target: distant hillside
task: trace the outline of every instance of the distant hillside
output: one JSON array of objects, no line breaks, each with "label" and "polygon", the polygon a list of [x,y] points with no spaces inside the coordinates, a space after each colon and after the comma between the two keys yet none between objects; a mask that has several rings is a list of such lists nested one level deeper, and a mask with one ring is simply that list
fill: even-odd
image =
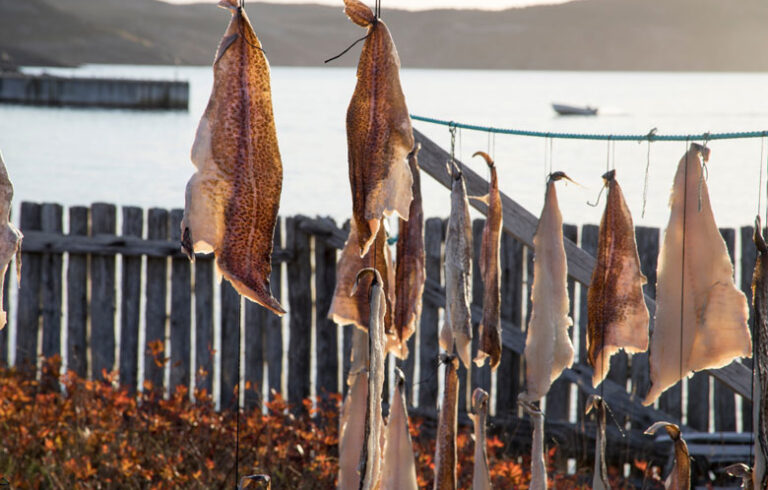
[{"label": "distant hillside", "polygon": [[[495,12],[449,10],[410,12],[384,9],[383,16],[393,32],[404,67],[515,69],[768,71],[768,0],[584,0],[561,5],[532,7]],[[127,63],[148,64],[210,64],[229,15],[212,3],[177,6],[153,0],[0,0],[0,63],[35,64]],[[321,65],[324,59],[336,54],[365,32],[344,17],[341,6],[283,5],[248,2],[247,11],[273,65]],[[359,48],[334,64],[354,65]]]}]

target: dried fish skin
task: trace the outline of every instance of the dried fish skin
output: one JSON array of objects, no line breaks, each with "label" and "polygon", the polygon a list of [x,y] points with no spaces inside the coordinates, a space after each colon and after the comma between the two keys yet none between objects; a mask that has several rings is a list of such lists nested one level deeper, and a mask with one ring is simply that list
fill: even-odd
[{"label": "dried fish skin", "polygon": [[445,490],[456,489],[457,483],[457,462],[456,443],[458,396],[459,385],[458,372],[458,359],[453,355],[441,357],[441,361],[445,365],[444,392],[439,418],[436,442],[434,490]]},{"label": "dried fish skin", "polygon": [[758,252],[752,280],[753,304],[755,319],[755,331],[753,367],[755,374],[753,378],[753,426],[756,430],[755,445],[755,460],[752,475],[756,488],[768,488],[768,398],[766,394],[768,390],[768,247],[764,239],[759,215],[756,220],[753,238]]},{"label": "dried fish skin", "polygon": [[1,152],[0,155],[0,329],[1,331],[7,323],[7,315],[2,301],[3,295],[5,274],[12,259],[16,256],[16,271],[17,277],[20,283],[21,255],[21,247],[23,235],[13,224],[10,220],[10,216],[13,194],[13,186],[11,182]]},{"label": "dried fish skin", "polygon": [[221,0],[219,4],[232,10],[232,18],[219,47],[214,67],[214,84],[208,105],[200,121],[190,156],[197,170],[186,185],[185,211],[181,226],[183,249],[193,261],[195,252],[214,253],[218,269],[240,294],[280,315],[286,313],[271,293],[269,283],[274,230],[276,224],[282,186],[282,166],[276,133],[271,98],[269,64],[244,10],[240,8],[235,0]]},{"label": "dried fish skin", "polygon": [[531,479],[529,485],[529,490],[547,490],[547,478],[546,465],[544,457],[544,414],[535,406],[531,403],[520,399],[520,403],[531,418],[533,427],[532,436],[531,471]]},{"label": "dried fish skin", "polygon": [[746,490],[754,490],[753,471],[746,465],[742,463],[737,463],[724,468],[724,471],[728,474],[734,477],[742,479],[742,488]]},{"label": "dried fish skin", "polygon": [[605,460],[606,440],[605,429],[606,431],[606,418],[607,406],[604,400],[600,397],[596,395],[590,395],[586,404],[586,414],[595,409],[597,420],[597,433],[595,445],[595,460],[592,490],[602,490],[611,489],[608,482],[607,471]]},{"label": "dried fish skin", "polygon": [[501,240],[501,233],[503,222],[503,213],[496,168],[494,162],[486,152],[478,151],[473,156],[483,156],[490,170],[489,192],[487,199],[488,212],[483,230],[481,246],[480,269],[484,285],[483,296],[483,317],[479,327],[480,337],[477,354],[474,360],[478,366],[482,366],[486,358],[490,357],[490,365],[492,370],[496,370],[500,362],[501,354],[500,290],[501,286],[500,252]]},{"label": "dried fish skin", "polygon": [[[367,369],[349,377],[348,382],[350,388],[342,405],[339,444],[339,465],[338,488],[342,490],[355,490],[359,488],[360,477],[358,467],[364,442],[366,403],[368,392],[368,374]],[[367,334],[360,332],[365,335],[367,341]]]},{"label": "dried fish skin", "polygon": [[451,355],[455,344],[458,355],[465,367],[471,368],[471,350],[472,328],[470,304],[472,289],[472,244],[471,223],[465,185],[462,173],[456,170],[453,176],[451,196],[451,210],[448,222],[445,243],[445,257],[444,261],[446,305],[444,321],[439,338],[440,347]]},{"label": "dried fish skin", "polygon": [[677,425],[667,422],[660,421],[655,423],[645,431],[645,434],[652,435],[661,428],[664,428],[674,443],[675,461],[672,471],[667,478],[665,482],[665,488],[671,490],[686,490],[690,489],[691,480],[690,473],[690,458],[687,446]]},{"label": "dried fish skin", "polygon": [[424,237],[424,218],[420,185],[420,176],[417,155],[421,144],[417,144],[409,155],[408,160],[413,179],[412,193],[413,199],[410,205],[408,220],[399,220],[399,229],[396,253],[395,292],[396,296],[395,307],[394,323],[400,347],[393,353],[402,360],[408,357],[407,341],[415,332],[417,322],[421,315],[423,291],[426,279]]},{"label": "dried fish skin", "polygon": [[597,386],[606,376],[610,366],[610,357],[622,349],[629,353],[644,352],[648,347],[648,329],[650,317],[645,301],[642,287],[647,281],[642,273],[635,238],[633,221],[620,187],[612,170],[605,175],[608,191],[606,207],[600,224],[596,267],[593,272],[587,298],[588,310],[587,359],[594,369],[593,386]]},{"label": "dried fish skin", "polygon": [[562,216],[559,209],[555,186],[556,178],[551,178],[547,188],[544,205],[534,238],[534,278],[531,295],[532,311],[528,327],[524,354],[526,359],[526,391],[519,396],[520,400],[530,402],[538,401],[546,395],[552,382],[559,377],[562,371],[573,364],[574,350],[567,328],[573,324],[569,314],[569,299],[567,287],[567,270],[562,228]]},{"label": "dried fish skin", "polygon": [[643,404],[648,405],[654,402],[663,391],[694,371],[723,367],[738,357],[750,357],[752,348],[750,334],[747,323],[748,313],[746,297],[734,285],[733,268],[724,241],[715,223],[706,182],[702,178],[701,151],[708,159],[708,150],[693,143],[690,149],[681,159],[676,173],[670,201],[671,213],[658,260],[657,304],[655,327],[650,339],[650,353],[649,357],[651,386]]},{"label": "dried fish skin", "polygon": [[384,454],[383,459],[381,489],[386,490],[414,490],[418,488],[416,474],[412,442],[409,430],[407,407],[405,393],[405,382],[403,374],[399,369],[395,367],[396,385],[395,392],[386,429]]},{"label": "dried fish skin", "polygon": [[492,487],[490,477],[490,473],[487,456],[486,427],[488,412],[488,404],[489,394],[480,388],[476,388],[473,393],[472,398],[472,406],[474,413],[469,414],[474,426],[475,445],[474,458],[474,466],[472,486],[472,490],[490,490]]},{"label": "dried fish skin", "polygon": [[399,78],[400,60],[389,30],[382,20],[376,18],[370,8],[358,0],[345,0],[345,12],[353,22],[367,29],[368,33],[364,42],[357,69],[357,84],[347,111],[347,130],[349,173],[353,202],[353,217],[358,229],[359,255],[365,255],[372,244],[380,226],[382,217],[394,214],[405,220],[409,219],[409,208],[412,197],[412,176],[406,160],[414,145],[412,126]]}]

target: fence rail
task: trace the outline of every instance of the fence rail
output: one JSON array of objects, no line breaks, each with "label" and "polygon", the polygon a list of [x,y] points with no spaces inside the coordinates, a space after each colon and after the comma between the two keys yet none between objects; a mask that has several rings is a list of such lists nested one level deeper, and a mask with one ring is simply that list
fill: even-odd
[{"label": "fence rail", "polygon": [[[298,403],[307,396],[344,391],[353,327],[338,327],[326,318],[336,279],[337,250],[343,246],[348,231],[328,218],[287,217],[280,219],[276,234],[272,281],[273,291],[290,312],[282,320],[257,304],[242,300],[226,280],[218,285],[211,256],[199,256],[193,265],[180,253],[178,244],[182,210],[148,209],[99,203],[89,207],[23,202],[19,223],[23,233],[21,288],[9,296],[9,328],[0,331],[0,365],[14,358],[15,366],[32,368],[41,356],[61,355],[69,370],[97,380],[104,371],[118,370],[120,383],[132,390],[143,390],[145,381],[169,393],[181,385],[217,393],[221,408],[234,406],[234,388],[240,381],[257,388],[243,391],[245,407],[256,407],[271,389],[283,393],[290,402]],[[690,429],[727,431],[751,429],[751,405],[719,381],[702,372],[666,391],[655,410],[638,405],[649,386],[647,354],[613,357],[605,391],[620,424],[630,428],[626,439],[616,431],[609,432],[610,441],[628,449],[649,446],[638,432],[663,415],[686,423]],[[516,400],[523,383],[523,348],[533,270],[531,249],[504,232],[501,257],[502,281],[503,358],[496,374],[492,376],[487,366],[468,373],[462,366],[459,376],[494,393],[492,410],[500,427],[517,427],[508,440],[518,440],[527,423],[518,417]],[[397,362],[406,374],[409,401],[420,414],[434,414],[438,396],[437,370],[438,328],[443,308],[442,261],[446,220],[432,217],[425,222],[427,282],[420,325],[409,345],[410,358]],[[564,444],[577,444],[590,453],[588,424],[583,415],[585,394],[591,392],[590,375],[585,365],[586,287],[570,280],[569,287],[574,324],[572,334],[580,362],[554,383],[547,399],[548,431]],[[741,288],[751,299],[750,280],[755,258],[751,227],[721,230],[739,275]],[[643,273],[649,278],[644,293],[655,298],[656,264],[660,240],[659,228],[637,227],[636,234]],[[595,254],[598,227],[565,225],[564,234],[590,254]],[[475,329],[482,313],[482,276],[475,269],[472,304]],[[477,259],[484,220],[473,221]],[[466,407],[465,390],[461,390],[460,408]],[[687,384],[687,403],[683,404],[682,385]],[[737,404],[741,403],[742,417],[737,417]]]}]

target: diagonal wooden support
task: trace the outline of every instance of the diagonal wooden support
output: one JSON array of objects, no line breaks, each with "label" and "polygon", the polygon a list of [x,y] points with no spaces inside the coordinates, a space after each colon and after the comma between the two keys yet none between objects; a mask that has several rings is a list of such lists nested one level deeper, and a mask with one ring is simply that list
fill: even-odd
[{"label": "diagonal wooden support", "polygon": [[[505,194],[501,193],[503,212],[503,226],[505,231],[529,247],[533,248],[533,239],[538,223],[538,218],[518,203]],[[446,187],[450,189],[451,181],[446,165],[451,155],[420,132],[414,128],[415,140],[422,145],[419,155],[419,165],[422,170]],[[590,285],[592,272],[596,263],[595,257],[580,248],[570,239],[565,238],[565,248],[567,259],[568,275],[585,286]],[[746,399],[751,401],[751,390],[750,385],[751,373],[747,367],[738,362],[734,362],[724,368],[706,371]],[[468,195],[484,195],[488,188],[488,182],[465,165],[463,169]],[[655,301],[647,296],[646,301],[651,317],[650,328],[652,332],[655,313]],[[487,206],[482,202],[472,198],[469,203],[483,214],[487,215]],[[505,328],[504,335],[508,335]]]}]

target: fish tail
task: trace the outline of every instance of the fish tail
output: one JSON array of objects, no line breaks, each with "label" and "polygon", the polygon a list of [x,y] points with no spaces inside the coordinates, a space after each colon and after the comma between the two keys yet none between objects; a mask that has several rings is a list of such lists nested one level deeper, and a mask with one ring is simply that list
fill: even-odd
[{"label": "fish tail", "polygon": [[492,158],[485,152],[481,151],[477,151],[472,155],[473,157],[480,156],[484,159],[489,167],[493,168],[495,164]]},{"label": "fish tail", "polygon": [[362,2],[358,0],[344,0],[345,6],[345,13],[353,22],[362,27],[368,27],[374,23],[376,19],[372,10]]},{"label": "fish tail", "polygon": [[239,0],[219,0],[218,5],[220,7],[235,10],[240,7]]}]

